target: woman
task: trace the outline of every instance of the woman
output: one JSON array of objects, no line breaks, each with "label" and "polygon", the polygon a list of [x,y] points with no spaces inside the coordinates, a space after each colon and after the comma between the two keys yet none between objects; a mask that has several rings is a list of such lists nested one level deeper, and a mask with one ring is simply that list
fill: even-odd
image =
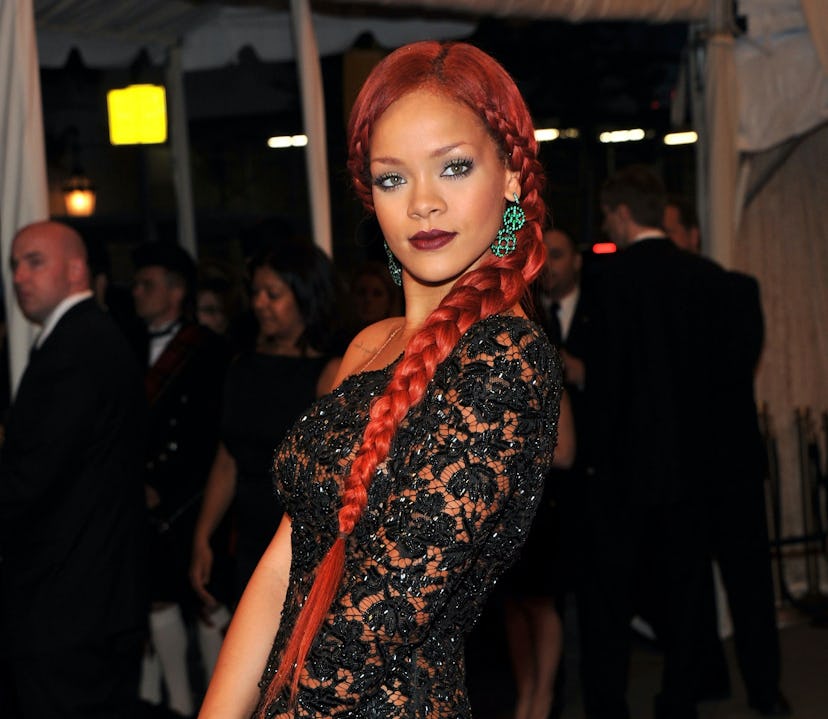
[{"label": "woman", "polygon": [[357,98],[349,124],[349,167],[358,195],[368,209],[375,212],[389,248],[392,274],[401,278],[407,313],[369,326],[356,337],[343,358],[335,391],[319,400],[295,426],[277,452],[274,465],[278,492],[287,503],[286,515],[248,585],[232,623],[201,711],[201,717],[400,716],[467,717],[469,708],[464,682],[462,635],[475,622],[487,592],[518,551],[534,513],[554,446],[561,383],[558,357],[538,326],[527,320],[520,302],[543,263],[541,173],[530,115],[511,78],[494,60],[469,45],[423,42],[395,51],[375,67]]},{"label": "woman", "polygon": [[251,304],[259,327],[255,350],[241,353],[229,368],[225,384],[220,443],[207,484],[195,530],[190,573],[191,583],[208,609],[218,604],[210,587],[214,558],[210,540],[234,501],[236,513],[235,581],[230,603],[237,599],[279,524],[282,509],[273,496],[270,468],[273,450],[293,422],[319,396],[329,390],[340,360],[331,358],[334,299],[333,270],[327,256],[307,243],[282,241],[272,250],[260,252],[251,262]]}]

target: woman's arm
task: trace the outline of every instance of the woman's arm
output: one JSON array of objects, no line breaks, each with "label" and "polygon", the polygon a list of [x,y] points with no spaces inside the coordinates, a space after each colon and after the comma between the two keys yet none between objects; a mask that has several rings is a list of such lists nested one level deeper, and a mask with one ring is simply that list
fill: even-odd
[{"label": "woman's arm", "polygon": [[574,461],[576,452],[576,441],[574,421],[571,404],[568,393],[564,390],[561,397],[557,436],[557,443],[554,450],[552,466],[557,469],[568,469]]},{"label": "woman's arm", "polygon": [[262,676],[279,625],[288,583],[291,558],[291,521],[285,514],[277,531],[251,578],[236,610],[223,643],[212,678],[199,714],[199,719],[248,719],[255,708],[260,695],[258,684]]},{"label": "woman's arm", "polygon": [[190,567],[190,581],[196,593],[208,607],[214,606],[218,601],[207,591],[206,586],[210,579],[213,561],[213,554],[210,544],[210,538],[224,516],[233,500],[236,489],[236,463],[224,444],[220,442],[208,479],[194,533],[192,555]]}]

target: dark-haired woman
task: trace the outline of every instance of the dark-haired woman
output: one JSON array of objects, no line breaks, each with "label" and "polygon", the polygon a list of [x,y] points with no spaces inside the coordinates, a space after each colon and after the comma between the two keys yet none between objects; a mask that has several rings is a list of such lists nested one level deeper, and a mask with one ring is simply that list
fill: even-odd
[{"label": "dark-haired woman", "polygon": [[275,455],[276,488],[286,505],[286,515],[249,583],[232,622],[202,708],[201,717],[416,717],[465,718],[470,712],[464,677],[463,636],[477,619],[488,591],[519,551],[534,514],[554,450],[561,383],[559,358],[539,327],[527,319],[520,302],[545,261],[540,229],[546,212],[540,194],[543,181],[530,115],[512,79],[492,58],[468,45],[424,42],[402,48],[385,58],[372,72],[356,100],[349,125],[349,167],[359,198],[376,215],[388,246],[391,273],[403,286],[406,316],[381,321],[360,332],[345,354],[334,391],[322,398],[296,423]]},{"label": "dark-haired woman", "polygon": [[335,310],[333,272],[329,259],[318,249],[304,243],[283,241],[274,250],[262,252],[251,261],[251,304],[259,329],[254,350],[240,353],[230,366],[225,383],[220,445],[209,477],[195,531],[190,576],[194,588],[208,608],[218,605],[212,586],[214,555],[210,541],[232,503],[235,508],[235,580],[229,603],[237,599],[280,523],[283,508],[273,495],[270,471],[274,449],[290,426],[314,400],[329,390],[340,361],[335,355],[333,332]]}]

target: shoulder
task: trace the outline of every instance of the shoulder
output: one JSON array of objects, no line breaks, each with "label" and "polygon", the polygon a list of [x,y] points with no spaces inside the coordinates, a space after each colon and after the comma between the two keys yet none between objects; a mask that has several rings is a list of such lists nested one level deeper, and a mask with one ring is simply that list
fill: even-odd
[{"label": "shoulder", "polygon": [[343,380],[350,375],[358,372],[379,349],[388,338],[390,333],[399,326],[402,318],[398,317],[392,317],[380,321],[364,328],[354,337],[340,361],[334,382],[332,386],[336,386]]},{"label": "shoulder", "polygon": [[57,323],[52,334],[55,344],[68,344],[78,351],[86,349],[97,354],[101,351],[102,345],[107,346],[113,343],[118,343],[123,339],[122,334],[112,318],[102,309],[98,306],[94,299],[88,298],[71,307]]},{"label": "shoulder", "polygon": [[746,295],[751,294],[759,296],[760,288],[758,280],[754,276],[738,271],[732,270],[727,272],[727,280],[734,292],[740,292]]},{"label": "shoulder", "polygon": [[533,321],[523,316],[512,314],[497,314],[483,319],[472,325],[460,339],[453,354],[461,367],[468,364],[486,365],[517,380],[536,375],[553,378],[560,377],[560,361],[558,353],[541,327]]},{"label": "shoulder", "polygon": [[543,330],[540,325],[524,316],[515,314],[495,314],[480,320],[471,325],[458,342],[458,348],[463,349],[466,353],[485,352],[501,352],[513,346],[527,346],[533,343],[551,346]]},{"label": "shoulder", "polygon": [[97,329],[101,324],[106,322],[107,314],[104,310],[100,308],[93,298],[88,297],[69,308],[60,319],[55,327],[71,327],[73,330],[92,326]]},{"label": "shoulder", "polygon": [[109,314],[98,306],[94,299],[90,298],[75,305],[62,317],[43,345],[43,357],[48,359],[47,366],[59,371],[70,370],[78,382],[86,381],[92,386],[102,387],[113,378],[119,378],[127,382],[140,381],[141,372],[134,354],[122,331]]},{"label": "shoulder", "polygon": [[491,316],[475,323],[463,335],[450,355],[435,373],[431,393],[436,398],[470,408],[475,418],[497,425],[510,418],[520,417],[525,429],[533,422],[547,423],[541,434],[551,434],[550,423],[557,417],[562,385],[561,363],[557,352],[540,326],[525,317],[505,314]]}]

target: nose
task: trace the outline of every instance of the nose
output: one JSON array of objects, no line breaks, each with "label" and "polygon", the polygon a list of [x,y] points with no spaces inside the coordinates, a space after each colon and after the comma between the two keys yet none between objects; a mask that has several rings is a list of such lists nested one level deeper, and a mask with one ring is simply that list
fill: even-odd
[{"label": "nose", "polygon": [[265,294],[263,291],[259,291],[252,294],[251,305],[254,310],[262,307],[265,303]]},{"label": "nose", "polygon": [[12,274],[13,284],[16,286],[23,284],[25,282],[27,275],[25,268],[24,263],[21,262],[14,267]]},{"label": "nose", "polygon": [[418,181],[414,183],[409,202],[408,213],[410,217],[421,219],[427,218],[436,213],[443,212],[446,208],[445,202],[438,190],[431,182]]}]

